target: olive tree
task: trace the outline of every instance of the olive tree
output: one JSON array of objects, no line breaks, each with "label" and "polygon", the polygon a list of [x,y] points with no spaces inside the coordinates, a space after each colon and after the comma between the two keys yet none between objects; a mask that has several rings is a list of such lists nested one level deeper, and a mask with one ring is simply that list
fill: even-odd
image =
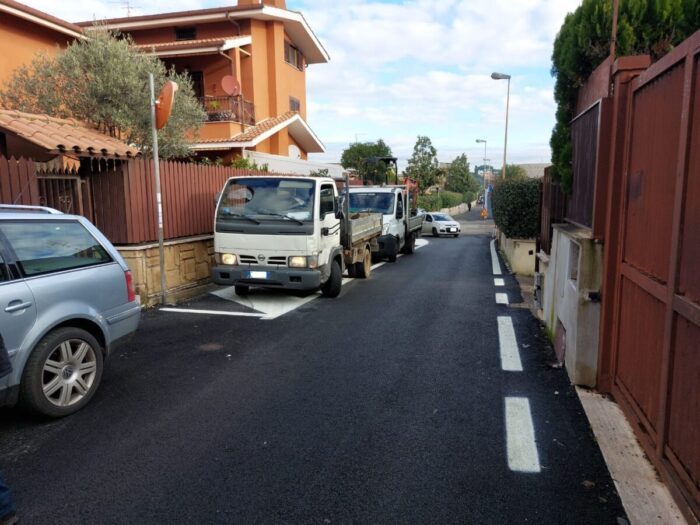
[{"label": "olive tree", "polygon": [[140,148],[145,155],[152,151],[148,78],[150,73],[154,74],[156,93],[168,79],[178,83],[172,114],[166,126],[159,131],[159,153],[162,158],[186,157],[191,154],[188,137],[192,138],[205,118],[204,111],[194,95],[189,75],[168,69],[158,58],[145,54],[136,47],[128,36],[118,35],[98,27],[85,39],[77,40],[53,57],[42,54],[36,55],[30,64],[20,67],[0,91],[0,106],[32,113],[44,113],[55,117],[72,118],[89,123]]}]

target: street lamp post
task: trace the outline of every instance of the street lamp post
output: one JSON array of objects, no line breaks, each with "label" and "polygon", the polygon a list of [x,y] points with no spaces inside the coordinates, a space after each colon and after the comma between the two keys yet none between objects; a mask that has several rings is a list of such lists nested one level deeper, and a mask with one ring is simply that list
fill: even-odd
[{"label": "street lamp post", "polygon": [[511,75],[501,73],[493,72],[490,77],[495,80],[504,80],[504,79],[508,81],[507,94],[506,113],[505,128],[504,151],[503,157],[502,178],[505,179],[506,177],[506,159],[507,145],[508,127],[509,107],[509,103],[510,83]]},{"label": "street lamp post", "polygon": [[487,190],[486,183],[486,162],[487,140],[485,139],[476,139],[476,143],[483,143],[484,145],[484,155],[483,159],[484,163],[483,171],[484,187],[484,200],[486,197],[486,188]]}]

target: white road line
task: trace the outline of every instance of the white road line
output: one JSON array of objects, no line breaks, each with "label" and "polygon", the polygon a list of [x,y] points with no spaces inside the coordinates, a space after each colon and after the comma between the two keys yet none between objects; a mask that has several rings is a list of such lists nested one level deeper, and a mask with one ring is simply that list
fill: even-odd
[{"label": "white road line", "polygon": [[504,279],[500,278],[494,278],[494,285],[497,286],[505,286],[505,282]]},{"label": "white road line", "polygon": [[379,262],[371,266],[371,269],[374,270],[386,264],[386,262]]},{"label": "white road line", "polygon": [[535,437],[534,427],[530,408],[529,399],[521,397],[505,397],[505,422],[507,437],[507,458],[509,468],[513,471],[527,473],[537,473],[541,471]]},{"label": "white road line", "polygon": [[500,264],[496,253],[495,244],[495,240],[491,240],[490,247],[492,263],[492,270],[494,275],[502,275]]},{"label": "white road line", "polygon": [[244,312],[233,312],[227,311],[207,310],[191,309],[179,308],[169,308],[159,308],[160,311],[180,313],[200,314],[213,315],[235,316],[242,317],[249,317],[262,318],[264,314]]},{"label": "white road line", "polygon": [[511,317],[505,316],[497,316],[499,339],[500,353],[502,369],[505,371],[515,371],[519,372],[523,370],[519,352],[518,345]]},{"label": "white road line", "polygon": [[508,295],[505,293],[496,293],[495,295],[495,299],[497,304],[502,304],[507,305],[509,304]]}]

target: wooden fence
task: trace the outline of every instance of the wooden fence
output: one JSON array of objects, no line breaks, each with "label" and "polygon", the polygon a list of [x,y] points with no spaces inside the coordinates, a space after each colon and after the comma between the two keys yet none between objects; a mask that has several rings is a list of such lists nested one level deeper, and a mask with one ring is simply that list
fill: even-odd
[{"label": "wooden fence", "polygon": [[[0,157],[0,202],[4,204],[17,204],[49,206],[64,212],[84,215],[96,225],[112,243],[120,245],[149,243],[157,240],[157,225],[153,168],[153,161],[143,159],[127,161],[113,169],[96,172],[88,171],[55,172],[48,174],[37,173],[37,163],[31,160]],[[270,174],[265,172],[204,165],[182,162],[161,161],[160,166],[165,240],[211,234],[213,227],[216,195],[230,176],[257,176]]]},{"label": "wooden fence", "polygon": [[552,225],[558,223],[564,222],[567,200],[566,196],[562,191],[558,183],[552,181],[550,172],[552,168],[548,167],[542,179],[540,188],[539,245],[540,249],[548,255],[550,255],[553,230]]}]

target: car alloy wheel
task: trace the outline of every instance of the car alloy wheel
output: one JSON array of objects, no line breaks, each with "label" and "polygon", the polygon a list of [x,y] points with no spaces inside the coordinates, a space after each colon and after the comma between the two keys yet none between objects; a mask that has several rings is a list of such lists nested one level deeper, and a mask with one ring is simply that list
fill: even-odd
[{"label": "car alloy wheel", "polygon": [[44,363],[42,371],[42,390],[44,395],[49,402],[58,407],[68,407],[80,402],[90,391],[94,383],[97,373],[97,361],[96,350],[86,341],[79,339],[69,339],[62,342],[51,351]]}]

